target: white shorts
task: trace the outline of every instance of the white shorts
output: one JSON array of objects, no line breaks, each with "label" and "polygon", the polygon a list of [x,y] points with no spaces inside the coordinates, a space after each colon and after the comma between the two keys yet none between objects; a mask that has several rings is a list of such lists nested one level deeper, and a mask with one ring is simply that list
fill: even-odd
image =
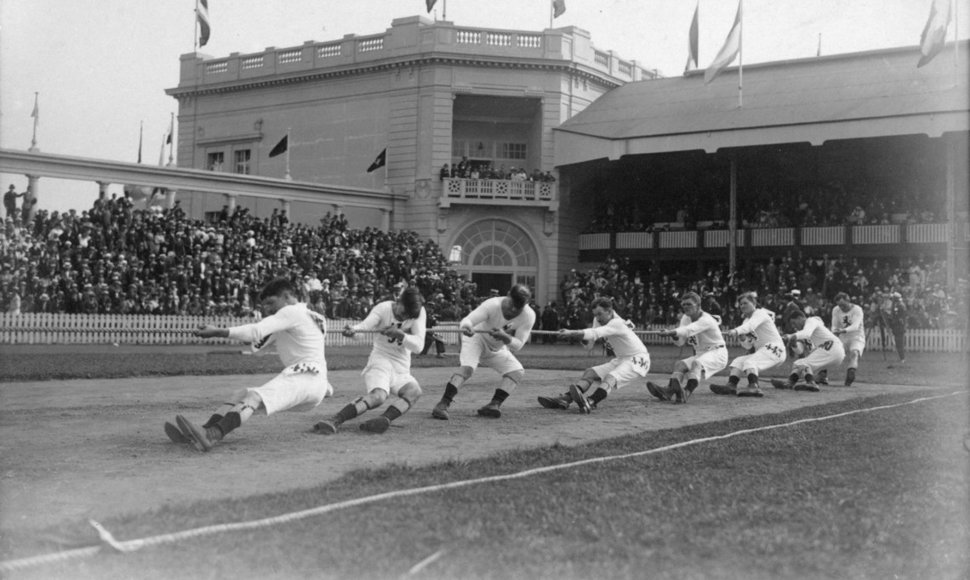
[{"label": "white shorts", "polygon": [[864,353],[866,342],[864,338],[856,336],[849,337],[845,335],[841,335],[839,338],[843,344],[844,349],[847,353],[855,350],[859,352],[860,356]]},{"label": "white shorts", "polygon": [[845,351],[841,341],[837,340],[827,342],[816,346],[814,350],[804,358],[799,359],[794,362],[792,371],[797,373],[800,369],[804,369],[811,374],[815,375],[821,370],[826,368],[840,365],[844,359],[845,355]]},{"label": "white shorts", "polygon": [[727,351],[726,347],[716,347],[683,360],[682,362],[692,371],[699,368],[699,374],[698,379],[701,380],[723,370],[727,366],[728,362]]},{"label": "white shorts", "polygon": [[460,365],[469,367],[473,369],[480,365],[490,368],[503,376],[511,372],[524,370],[523,366],[507,348],[502,348],[497,351],[491,351],[480,334],[471,337],[461,334]]},{"label": "white shorts", "polygon": [[268,415],[281,411],[308,411],[318,406],[324,398],[333,394],[333,389],[327,378],[327,368],[316,365],[291,365],[262,386],[248,389],[258,394]]},{"label": "white shorts", "polygon": [[782,363],[786,360],[787,356],[786,348],[782,343],[776,344],[766,344],[752,354],[740,356],[736,358],[731,362],[730,367],[742,372],[747,371],[754,370],[756,375],[760,373],[768,370]]},{"label": "white shorts", "polygon": [[602,381],[608,376],[614,377],[615,381],[615,388],[618,389],[633,381],[643,379],[649,371],[651,361],[648,353],[632,357],[620,358],[616,358],[606,363],[592,367],[591,369]]},{"label": "white shorts", "polygon": [[367,392],[377,389],[396,395],[401,388],[410,383],[417,384],[417,380],[410,374],[410,367],[399,362],[387,359],[372,357],[361,373],[364,378],[365,386]]}]

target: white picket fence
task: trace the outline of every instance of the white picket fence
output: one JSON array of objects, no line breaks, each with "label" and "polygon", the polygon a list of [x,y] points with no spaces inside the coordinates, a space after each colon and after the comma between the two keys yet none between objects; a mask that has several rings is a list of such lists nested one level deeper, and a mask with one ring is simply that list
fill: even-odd
[{"label": "white picket fence", "polygon": [[[235,344],[231,339],[201,339],[192,335],[192,331],[201,325],[234,326],[252,322],[252,319],[227,317],[136,315],[93,315],[28,313],[17,315],[0,312],[0,344],[155,344],[164,345],[217,344]],[[910,329],[906,335],[906,349],[910,352],[965,352],[968,346],[966,333],[960,330]],[[364,333],[353,338],[344,337],[340,331],[348,324],[355,324],[355,320],[334,319],[327,321],[327,346],[368,345],[373,337]],[[894,338],[890,332],[885,333],[885,346],[878,330],[870,330],[867,335],[867,349],[874,352],[884,349],[892,352],[895,348]],[[456,322],[442,324],[435,328],[446,344],[458,344],[460,338]],[[640,334],[646,345],[671,344],[670,339],[652,335]],[[649,326],[648,330],[659,330],[662,326]],[[737,340],[728,341],[731,346],[737,346]]]},{"label": "white picket fence", "polygon": [[[25,313],[18,315],[0,313],[0,344],[143,344],[174,345],[209,344],[239,344],[231,339],[203,339],[193,336],[192,331],[204,324],[226,327],[251,323],[254,319],[220,316],[109,315]],[[346,325],[358,322],[354,320],[328,319],[326,344],[330,346],[369,345],[373,337],[364,333],[349,339],[340,333]],[[456,344],[458,340],[457,323],[442,325],[436,328],[447,344]]]}]

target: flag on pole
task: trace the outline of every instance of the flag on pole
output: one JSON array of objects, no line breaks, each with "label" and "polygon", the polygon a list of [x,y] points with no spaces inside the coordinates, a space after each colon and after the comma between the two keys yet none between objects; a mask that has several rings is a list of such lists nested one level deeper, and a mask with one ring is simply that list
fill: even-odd
[{"label": "flag on pole", "polygon": [[426,2],[427,12],[430,13],[433,9],[434,5],[436,4],[437,0],[426,0]]},{"label": "flag on pole", "polygon": [[920,43],[920,49],[921,57],[917,65],[918,68],[927,64],[944,48],[947,31],[951,18],[951,0],[932,0],[930,14],[922,33]]},{"label": "flag on pole", "polygon": [[208,9],[208,0],[197,0],[197,6],[196,11],[198,23],[200,28],[199,45],[200,48],[207,44],[210,34],[210,23]]},{"label": "flag on pole", "polygon": [[35,92],[35,101],[31,116],[34,120],[35,126],[39,121],[39,112],[38,97],[38,93]]},{"label": "flag on pole", "polygon": [[[167,143],[168,139],[163,137],[160,148],[159,162],[159,166],[164,166],[165,156],[165,150]],[[169,137],[170,139],[170,134]]]},{"label": "flag on pole", "polygon": [[737,56],[741,48],[741,30],[742,8],[741,0],[739,0],[738,7],[735,20],[728,34],[724,44],[712,62],[705,71],[705,84],[712,82]]},{"label": "flag on pole", "polygon": [[137,161],[138,163],[142,163],[142,156],[143,134],[143,121],[140,126],[139,141]]},{"label": "flag on pole", "polygon": [[553,12],[553,18],[557,18],[563,14],[566,10],[565,0],[552,0]]},{"label": "flag on pole", "polygon": [[269,155],[270,158],[275,157],[284,153],[288,150],[288,133],[276,144],[270,152]]},{"label": "flag on pole", "polygon": [[689,35],[688,58],[686,69],[690,70],[692,62],[694,68],[698,68],[699,52],[699,0],[698,0],[689,30]]},{"label": "flag on pole", "polygon": [[372,164],[368,167],[367,172],[370,173],[386,164],[386,147],[375,159]]},{"label": "flag on pole", "polygon": [[173,139],[174,129],[174,112],[170,119],[170,126],[165,142],[167,144],[171,144]]}]

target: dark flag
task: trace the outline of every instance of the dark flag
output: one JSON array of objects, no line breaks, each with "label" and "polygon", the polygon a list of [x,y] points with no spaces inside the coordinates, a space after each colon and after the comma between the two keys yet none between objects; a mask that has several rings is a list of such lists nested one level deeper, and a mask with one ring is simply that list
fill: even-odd
[{"label": "dark flag", "polygon": [[427,13],[428,12],[429,14],[432,10],[437,0],[426,0]]},{"label": "dark flag", "polygon": [[698,67],[699,55],[699,2],[697,3],[689,30],[688,62],[687,67],[690,70],[692,62],[694,68]]},{"label": "dark flag", "polygon": [[370,173],[386,164],[386,147],[375,159],[372,164],[368,167],[367,172]]},{"label": "dark flag", "polygon": [[566,10],[565,0],[552,0],[553,12],[553,18],[557,18],[563,14]]},{"label": "dark flag", "polygon": [[275,157],[282,154],[286,152],[288,148],[288,133],[276,144],[270,152],[269,155],[270,158]]},{"label": "dark flag", "polygon": [[929,17],[921,34],[920,47],[921,56],[916,68],[924,66],[932,60],[937,54],[943,50],[949,24],[952,18],[950,0],[933,0]]}]

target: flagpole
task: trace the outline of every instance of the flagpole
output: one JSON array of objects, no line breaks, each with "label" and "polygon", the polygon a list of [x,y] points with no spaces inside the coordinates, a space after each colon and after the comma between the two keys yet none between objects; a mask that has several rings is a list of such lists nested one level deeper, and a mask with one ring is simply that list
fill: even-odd
[{"label": "flagpole", "polygon": [[193,52],[198,52],[199,22],[199,0],[196,0],[195,6],[194,21],[193,44]]},{"label": "flagpole", "polygon": [[172,165],[173,163],[174,132],[174,112],[170,112],[170,128],[168,136],[169,154],[168,165]]},{"label": "flagpole", "polygon": [[288,127],[287,132],[286,165],[285,180],[292,180],[290,169],[290,153],[291,145],[289,142],[289,140],[291,129],[292,128]]},{"label": "flagpole", "polygon": [[549,0],[549,28],[552,29],[554,25],[554,12],[555,8],[553,2]]},{"label": "flagpole", "polygon": [[140,163],[142,162],[142,157],[143,135],[143,121],[141,121],[140,124],[139,140],[138,157],[137,161]]},{"label": "flagpole", "polygon": [[442,20],[446,21],[447,19],[447,0],[443,0],[443,4]]},{"label": "flagpole", "polygon": [[34,108],[32,112],[33,119],[33,132],[31,144],[29,151],[37,151],[37,130],[39,117],[38,98],[39,92],[35,92],[35,101]]},{"label": "flagpole", "polygon": [[739,103],[738,108],[743,108],[743,22],[744,18],[743,13],[743,0],[739,0],[739,31],[738,54],[739,65],[738,70],[739,74],[738,77]]}]

